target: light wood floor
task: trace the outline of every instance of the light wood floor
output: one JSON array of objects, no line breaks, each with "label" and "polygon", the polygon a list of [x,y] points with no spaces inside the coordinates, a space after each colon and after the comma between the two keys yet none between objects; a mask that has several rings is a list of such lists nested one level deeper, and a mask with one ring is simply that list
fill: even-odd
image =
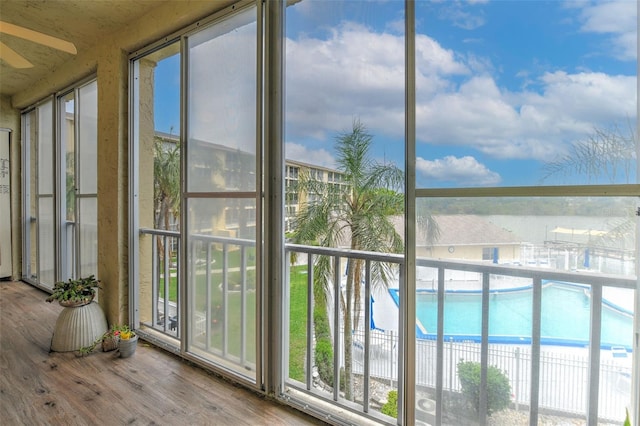
[{"label": "light wood floor", "polygon": [[78,357],[73,353],[50,353],[50,343],[56,318],[62,308],[56,303],[45,303],[46,293],[21,282],[0,281],[0,422],[3,426],[24,425],[268,425],[318,425],[322,423],[241,387],[229,383],[153,346],[140,342],[134,356],[126,359],[117,358],[115,352],[96,352],[87,357]]}]

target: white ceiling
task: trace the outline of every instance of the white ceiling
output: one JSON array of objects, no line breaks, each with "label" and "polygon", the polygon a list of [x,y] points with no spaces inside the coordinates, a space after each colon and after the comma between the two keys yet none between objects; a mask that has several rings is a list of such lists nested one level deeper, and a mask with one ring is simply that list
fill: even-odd
[{"label": "white ceiling", "polygon": [[[110,36],[129,23],[168,0],[0,0],[0,20],[67,41],[74,44],[79,54],[90,49],[105,38]],[[30,86],[72,58],[72,54],[0,32],[0,41],[24,57],[35,66],[31,68],[15,69],[0,59],[0,95],[13,95]]]}]

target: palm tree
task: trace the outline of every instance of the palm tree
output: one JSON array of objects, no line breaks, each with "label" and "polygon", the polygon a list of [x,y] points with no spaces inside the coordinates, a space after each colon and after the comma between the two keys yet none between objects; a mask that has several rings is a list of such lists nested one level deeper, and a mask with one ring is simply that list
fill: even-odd
[{"label": "palm tree", "polygon": [[[344,242],[349,242],[350,249],[391,253],[403,252],[403,241],[390,220],[390,216],[400,214],[403,210],[403,195],[397,192],[403,181],[403,172],[394,165],[377,163],[370,158],[369,153],[372,141],[372,137],[359,120],[355,120],[351,131],[340,134],[336,137],[336,145],[338,168],[341,174],[340,182],[321,182],[306,176],[301,176],[298,189],[300,193],[315,194],[313,201],[305,203],[296,218],[292,240],[297,243],[312,244],[329,247],[337,247]],[[351,382],[352,361],[351,357],[352,341],[352,331],[359,326],[362,307],[361,291],[364,261],[359,259],[349,259],[347,265],[347,279],[344,293],[340,292],[340,302],[343,319],[345,398],[352,399]],[[314,282],[316,286],[321,286],[324,291],[313,290],[315,294],[329,294],[332,277],[331,263],[327,257],[318,257],[315,267],[317,272]],[[389,264],[375,263],[372,267],[372,282],[386,286],[393,273]]]},{"label": "palm tree", "polygon": [[[166,139],[156,135],[154,138],[154,182],[154,227],[158,229],[170,230],[170,219],[179,217],[180,211],[180,145],[176,139]],[[170,241],[175,239],[156,238],[157,254],[157,261],[160,268],[164,268],[163,263],[165,246],[164,241]],[[172,243],[168,242],[169,247],[172,247]]]},{"label": "palm tree", "polygon": [[169,229],[169,221],[171,217],[178,217],[180,210],[180,147],[178,143],[172,140],[168,141],[156,136],[154,146],[154,188],[155,226],[158,229]]},{"label": "palm tree", "polygon": [[[632,124],[628,123],[626,130],[621,129],[619,124],[613,124],[607,128],[595,127],[593,131],[582,140],[574,142],[569,148],[569,153],[562,157],[545,163],[543,167],[545,172],[542,180],[558,177],[568,179],[586,179],[587,183],[598,183],[613,184],[620,180],[627,184],[633,181],[638,160],[636,152],[638,144],[638,137]],[[627,217],[623,219],[615,219],[609,232],[594,241],[605,246],[613,247],[618,244],[632,247],[635,227],[635,211],[627,210]]]},{"label": "palm tree", "polygon": [[587,179],[587,183],[614,183],[621,180],[629,184],[633,179],[638,159],[636,157],[637,137],[633,125],[629,124],[626,131],[622,130],[618,125],[614,124],[608,128],[595,128],[585,139],[574,142],[569,148],[569,152],[565,155],[545,163],[543,167],[545,173],[542,180],[554,177],[569,179],[574,178]]}]

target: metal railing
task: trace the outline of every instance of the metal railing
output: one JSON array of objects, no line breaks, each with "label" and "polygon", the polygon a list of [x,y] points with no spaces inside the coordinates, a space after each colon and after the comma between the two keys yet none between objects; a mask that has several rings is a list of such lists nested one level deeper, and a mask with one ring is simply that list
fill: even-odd
[{"label": "metal railing", "polygon": [[146,326],[176,338],[180,338],[179,316],[179,299],[181,283],[179,258],[180,248],[180,233],[175,231],[152,229],[140,229],[141,237],[145,235],[150,236],[151,254],[150,264],[151,270],[151,279],[150,288],[151,300],[145,300],[140,303],[150,303],[150,318],[143,322]]},{"label": "metal railing", "polygon": [[[482,299],[482,331],[479,344],[445,343],[443,320],[439,320],[436,341],[419,339],[416,343],[417,386],[431,389],[435,407],[428,420],[434,424],[442,424],[444,392],[460,392],[460,385],[454,367],[460,357],[480,362],[483,379],[482,388],[486,389],[486,372],[489,366],[494,365],[512,372],[511,385],[515,392],[513,401],[516,406],[527,406],[531,423],[536,425],[539,411],[550,410],[571,415],[586,416],[590,424],[597,424],[598,418],[617,419],[629,398],[615,393],[626,386],[623,382],[630,378],[630,368],[602,359],[600,343],[603,302],[602,292],[605,287],[635,289],[636,278],[583,272],[579,274],[556,270],[501,265],[487,262],[431,259],[417,259],[416,266],[436,269],[437,275],[438,312],[443,312],[445,307],[446,273],[452,271],[464,271],[479,275]],[[343,274],[340,270],[347,259],[359,259],[365,262],[364,301],[371,300],[371,267],[377,261],[398,266],[398,279],[392,286],[400,287],[405,260],[399,255],[363,252],[288,244],[285,249],[298,259],[307,258],[302,263],[306,265],[308,302],[307,334],[308,340],[305,363],[307,367],[304,383],[290,379],[288,383],[292,388],[320,397],[351,411],[362,413],[370,413],[369,389],[377,378],[397,384],[402,378],[397,376],[402,336],[395,336],[393,342],[386,342],[377,335],[372,337],[370,327],[372,313],[368,303],[364,303],[363,323],[354,327],[352,358],[359,360],[353,372],[362,376],[362,394],[355,401],[345,401],[337,385],[330,389],[324,384],[318,385],[313,349],[313,263],[317,256],[330,256],[334,272],[329,301],[331,330],[342,330],[339,295],[342,290]],[[553,354],[541,348],[542,283],[548,280],[580,284],[589,287],[591,316],[589,343],[583,354],[575,357]],[[505,346],[489,344],[489,300],[491,281],[506,279],[528,280],[532,293],[532,325],[527,349],[520,348],[518,352]],[[341,333],[334,333],[334,359],[333,382],[340,383],[340,367],[343,363]],[[479,419],[486,418],[488,409],[486,395],[481,396]],[[516,360],[517,364],[506,364],[508,360]],[[380,358],[381,351],[387,353]]]},{"label": "metal railing", "polygon": [[[247,302],[247,294],[255,290],[255,281],[248,280],[248,272],[255,269],[255,264],[250,264],[248,250],[255,248],[255,241],[249,240],[192,234],[189,249],[189,263],[192,295],[189,310],[189,340],[194,347],[223,358],[235,364],[251,369],[255,368],[255,355],[247,356],[247,342],[250,338],[246,321],[248,309]],[[182,282],[180,271],[180,254],[181,245],[179,232],[151,229],[141,229],[139,234],[150,236],[151,252],[150,266],[151,270],[150,296],[140,302],[149,304],[150,318],[141,322],[146,326],[171,337],[181,338],[181,325],[180,298]],[[238,300],[237,306],[239,311],[239,332],[231,329],[230,313],[231,297]],[[235,266],[229,266],[229,259],[232,253],[236,254]],[[214,304],[213,292],[221,293],[220,300]],[[235,343],[234,349],[230,349],[230,339]],[[235,274],[236,278],[232,280],[230,274]]]},{"label": "metal railing", "polygon": [[[581,417],[587,412],[589,359],[584,350],[574,350],[564,351],[556,346],[542,349],[540,357],[540,394],[539,411]],[[437,374],[443,375],[443,393],[463,391],[457,372],[457,363],[463,360],[477,362],[481,361],[481,344],[448,340],[444,344],[443,370],[438,372],[436,366],[437,341],[419,339],[416,343],[416,385],[427,398],[435,393]],[[600,368],[599,419],[613,422],[618,421],[630,399],[630,385],[631,373],[630,354],[624,353],[623,359],[617,360],[607,350],[603,350]],[[524,345],[488,344],[488,365],[497,367],[508,377],[511,390],[511,402],[514,409],[527,411],[529,407],[531,374],[531,347]],[[370,376],[379,383],[397,384],[397,351],[399,340],[397,333],[393,331],[375,333],[371,340],[370,363]],[[363,374],[365,356],[360,344],[354,343],[355,374]],[[356,342],[365,337],[362,331],[354,333]]]},{"label": "metal railing", "polygon": [[[589,344],[582,355],[571,356],[551,352],[541,345],[541,310],[543,281],[550,280],[575,283],[590,287],[591,317],[589,342],[600,342],[604,287],[635,289],[636,278],[582,272],[578,274],[551,269],[507,266],[484,262],[430,259],[417,259],[416,265],[437,270],[437,280],[433,283],[438,295],[438,310],[443,312],[445,305],[446,275],[447,271],[468,271],[481,277],[483,324],[480,343],[470,343],[445,341],[443,325],[439,320],[435,341],[419,339],[416,343],[417,387],[429,390],[435,405],[431,419],[435,425],[442,423],[444,393],[461,391],[454,365],[461,359],[479,361],[485,377],[488,366],[495,365],[509,373],[514,406],[529,409],[531,423],[537,423],[538,413],[547,410],[585,417],[595,423],[599,419],[616,419],[625,403],[623,396],[630,379],[630,368],[603,359],[600,344]],[[307,276],[305,373],[302,380],[287,379],[288,387],[356,414],[380,418],[380,414],[372,409],[374,384],[382,380],[398,387],[402,342],[402,337],[396,333],[391,339],[371,329],[372,312],[370,303],[362,303],[362,322],[353,332],[352,358],[362,394],[347,402],[338,387],[318,386],[313,319],[314,260],[319,256],[329,256],[333,270],[328,302],[334,354],[333,383],[341,383],[340,366],[344,364],[341,333],[342,323],[340,295],[343,291],[344,269],[349,258],[363,260],[363,301],[372,300],[372,269],[382,263],[391,264],[398,272],[391,286],[400,287],[404,270],[404,258],[400,255],[286,244],[286,256],[294,254]],[[247,358],[247,293],[252,291],[247,274],[252,266],[248,260],[256,242],[249,240],[193,235],[189,249],[191,275],[203,293],[190,299],[190,341],[202,349],[252,369],[255,361]],[[151,236],[152,299],[142,303],[151,303],[152,318],[144,325],[180,339],[179,286],[181,286],[179,256],[173,260],[173,252],[179,253],[180,238],[177,232],[144,229],[140,232]],[[532,325],[529,344],[517,347],[489,344],[488,307],[491,281],[510,279],[527,280],[532,289]],[[230,351],[228,321],[230,311],[229,296],[233,291],[240,294],[239,310],[242,324],[239,333],[240,349]],[[216,285],[222,294],[220,306],[213,305],[211,294]],[[228,260],[231,252],[238,256],[230,268]],[[225,327],[217,329],[214,320],[218,316]],[[314,405],[308,401],[293,401],[304,407]],[[481,409],[479,418],[486,417],[486,403]],[[388,315],[400,317],[397,309]],[[230,276],[236,274],[233,285]]]},{"label": "metal railing", "polygon": [[[247,297],[250,292],[255,292],[255,279],[249,280],[249,271],[255,271],[255,263],[251,260],[249,251],[255,249],[255,240],[207,236],[193,234],[189,248],[191,275],[194,281],[193,296],[190,302],[191,319],[193,326],[190,331],[192,344],[208,352],[215,354],[244,368],[255,369],[255,354],[248,355],[247,346],[249,335],[249,327],[254,328],[255,318],[248,320],[249,307],[247,303]],[[239,321],[239,329],[232,333],[230,315],[235,310]],[[222,294],[219,303],[214,304],[212,294],[217,289]],[[233,294],[237,304],[233,310],[231,300]],[[236,258],[230,267],[230,257],[233,252]],[[231,349],[231,338],[236,342],[236,349]],[[219,276],[219,282],[213,279]],[[217,260],[214,253],[219,255]],[[236,278],[231,278],[232,273]]]}]

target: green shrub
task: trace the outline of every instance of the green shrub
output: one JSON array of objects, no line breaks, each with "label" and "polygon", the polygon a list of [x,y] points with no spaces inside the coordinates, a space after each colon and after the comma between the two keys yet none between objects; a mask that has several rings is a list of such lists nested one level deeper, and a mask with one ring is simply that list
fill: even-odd
[{"label": "green shrub", "polygon": [[[493,366],[488,366],[487,375],[487,409],[489,416],[494,412],[502,410],[508,407],[510,403],[511,390],[508,378],[501,370]],[[461,361],[457,366],[458,370],[458,374],[462,387],[462,393],[467,402],[474,408],[476,415],[479,411],[480,395],[480,376],[481,368],[480,363],[468,361],[468,362]]]},{"label": "green shrub", "polygon": [[317,306],[314,310],[314,321],[316,338],[326,338],[330,339],[331,335],[329,323],[325,307]]},{"label": "green shrub", "polygon": [[398,406],[398,394],[396,390],[392,390],[388,392],[387,398],[387,402],[380,408],[382,413],[392,417],[397,418]]},{"label": "green shrub", "polygon": [[316,340],[315,355],[315,361],[320,379],[329,386],[333,386],[333,351],[331,342],[325,339]]},{"label": "green shrub", "polygon": [[326,307],[316,303],[313,315],[314,317],[314,325],[316,342],[315,351],[315,364],[317,368],[320,379],[329,386],[333,386],[333,348],[329,323],[327,315]]}]

